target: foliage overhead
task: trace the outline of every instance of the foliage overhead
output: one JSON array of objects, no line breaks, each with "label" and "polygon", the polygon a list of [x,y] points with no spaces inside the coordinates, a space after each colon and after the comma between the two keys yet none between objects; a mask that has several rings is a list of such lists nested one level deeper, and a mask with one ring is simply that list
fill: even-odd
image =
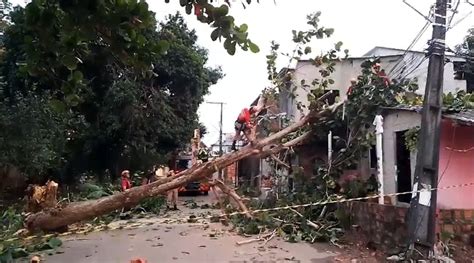
[{"label": "foliage overhead", "polygon": [[5,53],[1,62],[2,89],[0,96],[0,117],[3,121],[0,137],[5,143],[0,146],[7,154],[1,157],[0,163],[16,165],[30,176],[54,176],[66,180],[73,179],[75,175],[88,171],[103,173],[106,169],[114,176],[122,168],[145,169],[152,164],[165,161],[165,154],[187,142],[195,128],[199,127],[197,110],[204,97],[209,91],[209,86],[216,83],[222,76],[220,68],[207,68],[207,51],[196,44],[197,38],[196,33],[188,28],[179,14],[171,16],[158,26],[152,13],[144,1],[56,1],[34,0],[24,8],[18,7],[11,13],[12,21],[6,32],[4,45]]},{"label": "foliage overhead", "polygon": [[[197,20],[203,23],[209,24],[213,30],[210,37],[214,41],[224,39],[224,47],[230,55],[234,55],[236,51],[236,47],[238,46],[245,51],[249,50],[254,53],[259,52],[259,47],[248,38],[248,25],[246,24],[236,25],[234,17],[229,14],[229,8],[232,6],[229,0],[223,1],[226,3],[219,6],[213,4],[214,0],[179,0],[180,5],[185,8],[187,14],[191,14],[194,9],[194,15],[196,16]],[[251,4],[251,0],[246,0],[246,2],[240,1],[245,9],[247,4]],[[170,2],[170,0],[165,0],[166,4]]]},{"label": "foliage overhead", "polygon": [[471,78],[471,81],[474,81],[474,28],[470,28],[467,33],[466,37],[464,39],[463,43],[460,44],[456,46],[455,51],[456,54],[465,58],[467,63],[466,63],[462,69],[462,71],[466,74],[468,74],[467,78]]}]

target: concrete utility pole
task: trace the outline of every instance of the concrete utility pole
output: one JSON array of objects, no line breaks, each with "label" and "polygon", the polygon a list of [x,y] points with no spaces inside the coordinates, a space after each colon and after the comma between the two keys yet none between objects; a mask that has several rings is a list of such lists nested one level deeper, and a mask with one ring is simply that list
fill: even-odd
[{"label": "concrete utility pole", "polygon": [[[219,156],[222,156],[223,154],[223,105],[226,103],[222,102],[207,102],[205,103],[212,104],[216,104],[220,105],[220,116],[219,133]],[[219,178],[222,178],[222,170],[219,170]]]},{"label": "concrete utility pole", "polygon": [[440,140],[440,126],[442,110],[442,98],[445,55],[446,16],[447,10],[448,0],[436,0],[434,18],[432,39],[429,43],[429,60],[428,73],[423,105],[421,125],[421,133],[419,138],[413,191],[422,191],[413,194],[410,207],[408,220],[409,240],[409,255],[413,250],[415,243],[429,246],[431,251],[436,241],[436,214],[437,190],[430,190],[437,187],[438,183],[439,150]]}]

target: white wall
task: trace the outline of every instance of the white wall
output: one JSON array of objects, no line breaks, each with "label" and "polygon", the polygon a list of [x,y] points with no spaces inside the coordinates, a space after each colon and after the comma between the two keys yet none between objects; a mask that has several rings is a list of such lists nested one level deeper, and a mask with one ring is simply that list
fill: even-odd
[{"label": "white wall", "polygon": [[[401,75],[406,78],[417,79],[419,88],[418,93],[422,95],[424,94],[427,79],[428,59],[425,59],[423,53],[415,52],[407,54],[399,64],[399,56],[380,57],[382,67],[390,77],[399,75],[398,69],[389,74],[395,66],[398,68],[406,66],[405,70]],[[350,84],[350,79],[359,76],[361,72],[361,65],[367,58],[351,58],[336,63],[335,71],[330,77],[336,82],[328,88],[340,91],[341,99],[346,99],[347,90]],[[300,86],[301,80],[305,80],[308,85],[316,78],[321,78],[318,68],[308,61],[299,61],[295,68],[293,81]],[[466,90],[466,80],[454,80],[454,72],[453,63],[451,62],[445,64],[444,79],[444,92],[455,92],[458,90]],[[302,117],[296,106],[296,101],[301,101],[304,105],[308,105],[308,101],[307,97],[308,91],[299,87],[295,92],[297,96],[293,105],[293,112],[296,118]],[[378,56],[396,55],[404,51],[383,50],[374,51],[373,55]],[[448,56],[447,58],[452,61],[462,61],[462,59]],[[304,113],[308,112],[305,109]]]},{"label": "white wall", "polygon": [[[384,189],[384,193],[393,193],[397,192],[397,186],[396,147],[396,132],[407,130],[420,125],[421,123],[421,115],[415,112],[405,111],[394,111],[393,113],[385,114],[384,119],[383,147]],[[416,154],[410,154],[411,169],[411,180],[413,185],[414,166],[416,161]],[[392,204],[396,204],[397,198],[391,196]]]},{"label": "white wall", "polygon": [[[337,62],[335,66],[335,72],[330,76],[334,80],[334,84],[330,85],[328,89],[337,90],[339,91],[341,99],[345,99],[348,88],[350,85],[350,79],[358,77],[361,73],[361,64],[368,58],[349,58],[349,59]],[[299,61],[295,68],[294,77],[293,82],[299,85],[303,79],[309,84],[316,78],[322,78],[319,72],[319,68],[315,67],[310,61]],[[308,90],[298,88],[295,92],[297,96],[296,101],[301,101],[304,105],[308,106],[308,100],[307,98]],[[391,63],[394,63],[396,58],[391,57],[389,58],[382,58],[381,60],[382,68]],[[293,111],[296,118],[302,117],[297,108],[296,103],[293,103]],[[303,113],[307,113],[306,109]]]},{"label": "white wall", "polygon": [[[418,78],[419,94],[424,94],[426,86],[427,74],[429,62],[429,59],[425,57],[425,54],[421,52],[408,52],[404,57],[401,63],[397,64],[397,69],[399,69],[405,66],[406,68],[402,75],[407,78]],[[444,93],[455,92],[458,90],[466,90],[466,80],[454,80],[454,69],[452,61],[465,61],[464,59],[450,55],[446,55],[446,59],[451,61],[445,64],[443,80],[444,78],[443,87]],[[381,56],[402,55],[406,52],[404,50],[400,50],[380,47],[376,47],[365,55],[368,56],[372,56],[376,57]],[[381,65],[386,68],[386,72],[389,73],[395,65],[395,63],[391,63],[390,65]],[[399,70],[395,70],[389,77],[395,77],[399,74],[393,74],[399,72]]]}]

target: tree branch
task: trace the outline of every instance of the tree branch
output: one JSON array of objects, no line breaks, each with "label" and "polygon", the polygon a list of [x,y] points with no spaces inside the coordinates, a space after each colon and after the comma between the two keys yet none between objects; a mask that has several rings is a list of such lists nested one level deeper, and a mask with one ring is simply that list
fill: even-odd
[{"label": "tree branch", "polygon": [[220,188],[222,191],[223,192],[233,199],[237,204],[242,212],[246,213],[245,214],[248,218],[252,218],[252,216],[249,211],[247,207],[243,202],[241,197],[232,189],[230,188],[226,185],[220,180],[217,179],[213,181],[212,185],[214,185]]},{"label": "tree branch", "polygon": [[295,210],[291,208],[289,209],[292,211],[304,219],[305,219],[307,224],[312,227],[316,229],[317,231],[320,227],[320,226],[313,222],[305,218],[302,214]]},{"label": "tree branch", "polygon": [[272,154],[270,155],[273,160],[282,166],[283,166],[288,169],[290,168],[288,164],[287,164],[281,160],[276,156],[274,155],[276,154]]}]

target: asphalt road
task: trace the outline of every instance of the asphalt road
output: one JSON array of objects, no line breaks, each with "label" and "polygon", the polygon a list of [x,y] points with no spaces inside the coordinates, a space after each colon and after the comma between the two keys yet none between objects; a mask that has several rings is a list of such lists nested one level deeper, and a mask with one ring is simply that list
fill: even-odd
[{"label": "asphalt road", "polygon": [[[209,223],[204,220],[194,224],[185,223],[190,214],[198,215],[209,212],[218,214],[220,210],[191,209],[184,206],[185,200],[194,199],[198,205],[206,203],[213,203],[213,196],[209,195],[196,197],[180,197],[180,211],[168,213],[165,218],[159,218],[143,219],[141,222],[143,226],[136,229],[107,231],[92,233],[86,235],[70,236],[63,238],[63,246],[57,250],[59,254],[53,254],[45,257],[43,262],[60,263],[83,263],[116,262],[127,263],[136,258],[146,259],[148,263],[181,262],[286,262],[331,262],[338,253],[334,247],[325,244],[311,245],[304,243],[288,243],[276,237],[267,242],[255,242],[238,246],[236,242],[253,238],[243,237],[219,223]],[[121,224],[126,222],[115,222]]]}]

